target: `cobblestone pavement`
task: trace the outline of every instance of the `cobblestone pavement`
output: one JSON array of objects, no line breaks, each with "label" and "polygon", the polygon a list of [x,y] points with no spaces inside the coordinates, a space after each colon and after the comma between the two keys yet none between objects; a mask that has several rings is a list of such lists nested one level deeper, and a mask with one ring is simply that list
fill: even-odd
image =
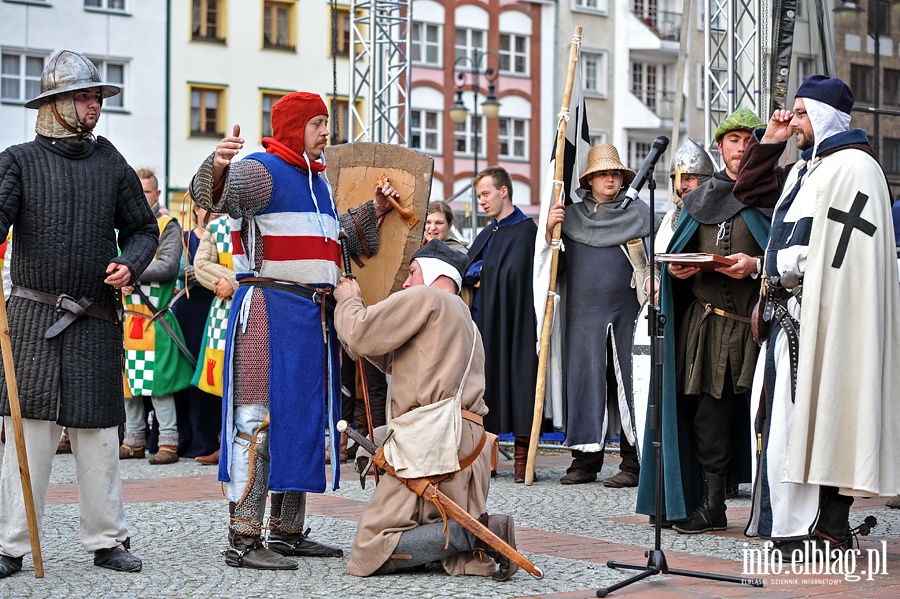
[{"label": "cobblestone pavement", "polygon": [[[374,487],[362,490],[354,473],[344,466],[340,491],[310,496],[308,522],[313,538],[343,547],[345,558],[302,558],[297,572],[264,572],[226,567],[220,553],[226,544],[227,505],[213,469],[185,459],[174,465],[152,466],[144,460],[122,461],[126,515],[132,529],[133,552],[144,560],[144,570],[134,575],[96,568],[78,540],[78,508],[72,455],[56,456],[43,525],[42,550],[45,576],[35,579],[32,558],[26,556],[21,573],[0,581],[0,597],[60,598],[65,597],[333,597],[369,599],[404,597],[428,598],[595,597],[595,589],[623,580],[635,572],[607,568],[607,560],[644,564],[644,550],[654,546],[654,530],[643,516],[634,515],[636,489],[608,489],[598,483],[563,486],[557,483],[570,460],[565,454],[540,454],[535,485],[528,487],[512,483],[512,461],[503,461],[490,490],[489,511],[514,515],[518,548],[545,572],[541,581],[520,571],[506,584],[476,577],[451,577],[438,570],[410,574],[360,579],[344,573],[358,518]],[[857,500],[851,520],[858,521],[870,513],[880,522],[872,535],[859,539],[863,554],[853,570],[861,580],[839,574],[791,573],[763,576],[767,586],[760,588],[680,576],[655,576],[616,592],[612,596],[681,597],[718,597],[731,596],[798,597],[832,595],[848,597],[900,596],[900,510],[885,509],[883,498]],[[741,496],[728,502],[729,529],[716,534],[682,535],[663,529],[661,545],[670,568],[742,576],[744,549],[760,548],[759,541],[745,538],[742,533],[749,511],[749,486],[743,486]],[[864,575],[868,552],[886,556],[886,562],[875,576]],[[618,459],[610,455],[601,478],[615,473]]]}]

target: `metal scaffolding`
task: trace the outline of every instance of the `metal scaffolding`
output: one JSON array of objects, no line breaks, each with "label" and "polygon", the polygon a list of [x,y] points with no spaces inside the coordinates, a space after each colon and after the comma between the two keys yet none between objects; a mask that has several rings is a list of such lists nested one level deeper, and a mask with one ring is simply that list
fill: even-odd
[{"label": "metal scaffolding", "polygon": [[761,0],[707,0],[706,7],[704,54],[706,68],[705,72],[704,99],[705,126],[704,133],[707,148],[716,157],[717,153],[714,134],[719,123],[733,111],[741,107],[751,108],[758,114],[768,105],[762,96],[765,86],[761,85],[764,61],[760,30]]},{"label": "metal scaffolding", "polygon": [[409,111],[410,71],[409,62],[411,9],[411,1],[363,0],[351,0],[351,72],[349,105],[350,117],[348,139],[352,142],[363,141],[389,143],[408,146],[410,118]]}]

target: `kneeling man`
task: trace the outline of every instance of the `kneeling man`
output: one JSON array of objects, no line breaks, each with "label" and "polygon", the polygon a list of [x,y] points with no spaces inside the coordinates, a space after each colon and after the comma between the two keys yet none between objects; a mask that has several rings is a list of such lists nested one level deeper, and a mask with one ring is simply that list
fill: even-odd
[{"label": "kneeling man", "polygon": [[[435,238],[414,254],[403,290],[368,308],[362,302],[356,281],[344,277],[334,293],[336,299],[335,322],[340,338],[352,356],[363,356],[392,377],[392,391],[388,411],[388,428],[392,430],[383,452],[387,461],[403,479],[429,478],[441,491],[514,548],[514,531],[512,517],[485,513],[490,480],[490,447],[481,420],[488,410],[484,402],[484,352],[481,337],[458,293],[467,259]],[[447,529],[437,508],[411,491],[400,478],[383,476],[368,507],[363,512],[346,572],[358,576],[393,573],[440,560],[447,574],[491,576],[498,581],[507,580],[518,568],[451,519]]]}]

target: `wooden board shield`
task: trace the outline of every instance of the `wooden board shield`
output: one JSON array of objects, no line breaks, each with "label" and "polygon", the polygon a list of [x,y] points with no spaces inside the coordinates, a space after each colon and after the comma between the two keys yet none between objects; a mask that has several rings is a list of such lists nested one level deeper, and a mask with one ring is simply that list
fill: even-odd
[{"label": "wooden board shield", "polygon": [[378,178],[385,174],[400,195],[397,201],[403,207],[415,213],[419,221],[411,229],[393,209],[386,215],[379,231],[379,250],[370,258],[360,255],[363,266],[353,263],[353,273],[357,278],[365,303],[370,305],[382,300],[392,293],[401,289],[405,279],[412,254],[421,247],[427,208],[431,190],[434,166],[433,158],[402,146],[380,143],[363,142],[329,147],[326,151],[327,166],[326,173],[332,186],[336,205],[340,214],[373,199]]}]

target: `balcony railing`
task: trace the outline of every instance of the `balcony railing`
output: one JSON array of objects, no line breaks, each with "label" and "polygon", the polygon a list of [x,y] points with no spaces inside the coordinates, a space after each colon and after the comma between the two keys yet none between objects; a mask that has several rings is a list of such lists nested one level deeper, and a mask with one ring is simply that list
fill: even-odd
[{"label": "balcony railing", "polygon": [[650,11],[646,16],[635,11],[635,16],[654,31],[661,40],[680,41],[680,34],[682,14],[670,11]]},{"label": "balcony railing", "polygon": [[662,119],[672,119],[674,116],[675,92],[669,91],[634,89],[631,92],[639,99],[655,114]]}]

